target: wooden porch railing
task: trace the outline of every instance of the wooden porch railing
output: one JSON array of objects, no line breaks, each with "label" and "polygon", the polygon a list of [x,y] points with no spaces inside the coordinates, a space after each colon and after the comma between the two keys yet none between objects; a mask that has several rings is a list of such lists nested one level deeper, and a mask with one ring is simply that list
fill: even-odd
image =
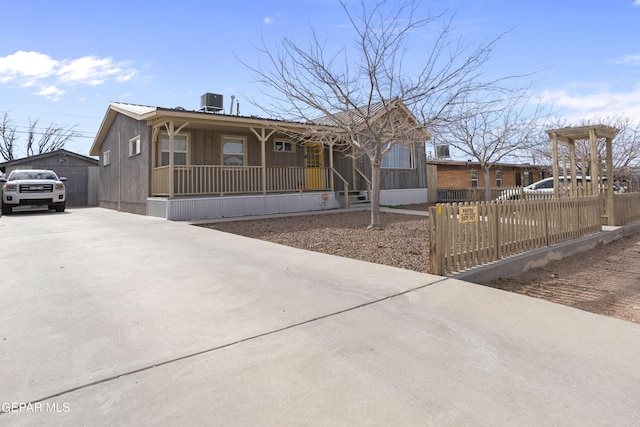
[{"label": "wooden porch railing", "polygon": [[[262,166],[246,166],[242,167],[228,166],[196,165],[180,166],[174,166],[174,195],[178,196],[187,195],[215,195],[272,192],[311,191],[330,191],[329,177],[331,172],[331,168],[279,167],[266,167],[266,187],[262,182]],[[152,194],[157,196],[170,194],[170,171],[168,165],[152,169]]]}]

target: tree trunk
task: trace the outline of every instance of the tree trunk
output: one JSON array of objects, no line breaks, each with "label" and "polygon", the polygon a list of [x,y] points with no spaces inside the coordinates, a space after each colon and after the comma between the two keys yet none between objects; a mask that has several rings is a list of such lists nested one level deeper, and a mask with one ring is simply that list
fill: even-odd
[{"label": "tree trunk", "polygon": [[382,228],[380,220],[380,181],[381,163],[380,159],[373,158],[371,162],[372,173],[371,178],[371,224],[366,228],[370,229],[381,230]]},{"label": "tree trunk", "polygon": [[484,178],[485,184],[485,201],[491,201],[492,199],[491,189],[490,174],[490,169],[487,167],[483,167]]}]

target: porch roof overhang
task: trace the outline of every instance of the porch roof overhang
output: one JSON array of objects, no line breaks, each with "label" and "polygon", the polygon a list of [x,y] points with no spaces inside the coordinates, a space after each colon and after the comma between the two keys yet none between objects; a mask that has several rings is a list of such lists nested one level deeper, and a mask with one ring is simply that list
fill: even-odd
[{"label": "porch roof overhang", "polygon": [[309,127],[309,124],[270,119],[253,116],[238,116],[207,112],[136,105],[112,102],[109,106],[90,150],[90,155],[97,157],[100,153],[100,149],[118,113],[139,121],[146,121],[148,126],[152,128],[160,126],[171,121],[179,123],[188,123],[189,127],[205,129],[214,126],[224,126],[249,128],[264,128],[271,129],[284,128]]}]

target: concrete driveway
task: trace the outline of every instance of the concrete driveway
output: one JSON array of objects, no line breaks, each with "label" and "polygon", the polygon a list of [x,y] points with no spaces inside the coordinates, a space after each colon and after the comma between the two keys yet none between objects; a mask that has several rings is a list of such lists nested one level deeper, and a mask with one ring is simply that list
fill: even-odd
[{"label": "concrete driveway", "polygon": [[456,425],[640,425],[640,325],[596,315],[535,299],[455,280],[290,248],[179,223],[88,207],[61,213],[26,213],[0,217],[0,241],[2,245],[0,292],[0,425]]}]

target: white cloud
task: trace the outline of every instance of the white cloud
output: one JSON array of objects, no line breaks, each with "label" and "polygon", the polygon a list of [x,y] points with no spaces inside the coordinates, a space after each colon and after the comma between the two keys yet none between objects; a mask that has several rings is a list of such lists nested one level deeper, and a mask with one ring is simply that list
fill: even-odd
[{"label": "white cloud", "polygon": [[633,4],[636,6],[640,6],[640,0],[635,0]]},{"label": "white cloud", "polygon": [[543,91],[540,101],[543,104],[551,104],[570,120],[574,120],[615,115],[622,115],[634,118],[640,117],[640,85],[628,91],[615,92],[605,88],[601,88],[594,91],[580,93],[580,89],[576,87],[557,90],[547,89]]},{"label": "white cloud", "polygon": [[82,85],[95,86],[103,84],[109,80],[113,80],[119,83],[129,81],[136,75],[137,71],[126,62],[116,62],[111,57],[101,58],[93,55],[72,59],[56,60],[45,54],[34,52],[17,51],[16,53],[0,58],[0,83],[6,83],[13,84],[19,87],[35,87],[39,88],[36,94],[50,98],[58,98],[66,92],[58,89],[56,85],[63,85],[73,87]]},{"label": "white cloud", "polygon": [[15,80],[23,80],[22,86],[28,86],[35,80],[45,78],[53,74],[58,62],[54,60],[47,55],[35,52],[30,52],[19,51],[5,57],[0,57],[0,82],[7,82]]},{"label": "white cloud", "polygon": [[[625,64],[629,64],[636,65],[640,66],[640,55],[627,55],[621,60],[617,63]],[[637,1],[640,2],[640,0]]]},{"label": "white cloud", "polygon": [[49,86],[43,88],[37,92],[36,93],[37,95],[46,97],[46,98],[54,100],[58,100],[65,92],[61,90],[54,86]]},{"label": "white cloud", "polygon": [[272,24],[275,22],[275,19],[267,16],[263,20],[264,23],[267,24],[267,25]]}]

